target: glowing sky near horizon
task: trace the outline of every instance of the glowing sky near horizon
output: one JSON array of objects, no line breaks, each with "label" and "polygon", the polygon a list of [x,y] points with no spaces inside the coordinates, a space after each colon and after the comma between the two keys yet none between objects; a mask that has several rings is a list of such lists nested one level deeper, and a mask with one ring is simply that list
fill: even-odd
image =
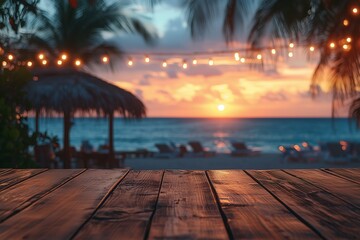
[{"label": "glowing sky near horizon", "polygon": [[[271,64],[262,71],[254,70],[235,61],[232,54],[223,59],[214,59],[214,67],[204,64],[192,65],[188,58],[188,68],[184,69],[177,64],[167,60],[167,68],[162,68],[162,59],[152,60],[146,65],[142,59],[135,59],[132,67],[127,66],[126,59],[118,65],[118,69],[115,73],[97,71],[96,74],[109,81],[132,92],[142,99],[147,107],[149,117],[331,117],[331,99],[326,82],[321,85],[321,93],[316,99],[312,98],[309,92],[313,70],[316,65],[316,60],[309,60],[305,49],[297,48],[294,52],[294,58],[283,57],[279,59],[275,65]],[[191,39],[189,30],[186,23],[184,12],[181,8],[165,3],[155,7],[153,14],[146,14],[152,16],[152,21],[158,32],[159,38],[155,46],[147,46],[140,37],[131,35],[122,35],[115,38],[124,51],[145,52],[187,52],[203,50],[208,51],[229,49],[224,42],[221,32],[221,21],[215,22],[213,29],[202,39],[195,41]],[[243,47],[246,36],[246,31],[239,34],[239,41],[234,45]],[[220,104],[224,106],[223,110],[219,111]]]}]

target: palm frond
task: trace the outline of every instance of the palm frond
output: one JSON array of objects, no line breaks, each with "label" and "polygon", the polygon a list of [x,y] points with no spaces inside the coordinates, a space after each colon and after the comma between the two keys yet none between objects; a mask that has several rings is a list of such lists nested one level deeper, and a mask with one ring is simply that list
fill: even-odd
[{"label": "palm frond", "polygon": [[222,1],[218,0],[205,1],[201,0],[187,0],[189,1],[184,1],[183,5],[187,12],[187,21],[190,28],[191,36],[195,38],[203,36],[206,31],[210,25],[216,18],[219,14],[219,7]]}]

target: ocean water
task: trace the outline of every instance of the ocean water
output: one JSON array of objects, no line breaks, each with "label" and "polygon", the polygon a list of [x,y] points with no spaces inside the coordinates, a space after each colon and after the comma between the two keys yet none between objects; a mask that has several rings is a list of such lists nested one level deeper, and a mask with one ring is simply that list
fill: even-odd
[{"label": "ocean water", "polygon": [[[148,118],[141,120],[125,120],[118,118],[114,120],[114,135],[115,147],[117,151],[126,150],[134,150],[140,148],[146,148],[150,150],[156,150],[154,143],[166,143],[171,141],[177,144],[185,144],[190,141],[195,140],[202,142],[204,146],[209,148],[218,152],[229,152],[230,141],[241,141],[266,153],[276,153],[279,145],[287,145],[296,144],[307,141],[315,145],[320,142],[345,140],[354,141],[360,141],[360,132],[345,118],[333,120],[329,118],[296,118],[286,119],[282,118],[260,119],[222,119],[216,118],[208,119],[202,118],[198,119],[170,118]],[[96,147],[106,142],[108,137],[108,123],[107,119],[101,118],[75,118],[73,126],[71,130],[71,144],[79,149],[83,140],[89,140],[92,145]],[[63,127],[63,122],[62,118],[44,118],[40,120],[40,131],[47,131],[50,135],[54,135],[58,136],[62,145]],[[34,119],[30,117],[29,121],[30,127],[34,126]]]}]

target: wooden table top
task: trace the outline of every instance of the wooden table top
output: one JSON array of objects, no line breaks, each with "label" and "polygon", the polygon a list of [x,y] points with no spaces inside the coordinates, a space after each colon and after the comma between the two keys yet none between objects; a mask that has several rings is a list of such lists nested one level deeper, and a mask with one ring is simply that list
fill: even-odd
[{"label": "wooden table top", "polygon": [[112,170],[77,169],[59,170],[36,169],[26,170],[0,169],[0,239],[172,239],[283,239],[288,238],[317,239],[360,238],[360,169],[267,170],[245,170],[184,171],[178,170],[154,171],[138,171],[122,169]]}]

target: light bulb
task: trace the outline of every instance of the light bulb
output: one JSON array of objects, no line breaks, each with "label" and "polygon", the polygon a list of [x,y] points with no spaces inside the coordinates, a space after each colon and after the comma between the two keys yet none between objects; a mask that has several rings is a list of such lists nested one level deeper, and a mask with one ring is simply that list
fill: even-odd
[{"label": "light bulb", "polygon": [[75,60],[75,65],[77,66],[81,66],[82,63],[80,59],[76,59],[78,60]]},{"label": "light bulb", "polygon": [[104,63],[108,63],[109,62],[109,58],[107,56],[103,56],[102,59],[103,64]]},{"label": "light bulb", "polygon": [[238,61],[240,60],[240,57],[238,52],[237,51],[234,55],[235,60]]}]

